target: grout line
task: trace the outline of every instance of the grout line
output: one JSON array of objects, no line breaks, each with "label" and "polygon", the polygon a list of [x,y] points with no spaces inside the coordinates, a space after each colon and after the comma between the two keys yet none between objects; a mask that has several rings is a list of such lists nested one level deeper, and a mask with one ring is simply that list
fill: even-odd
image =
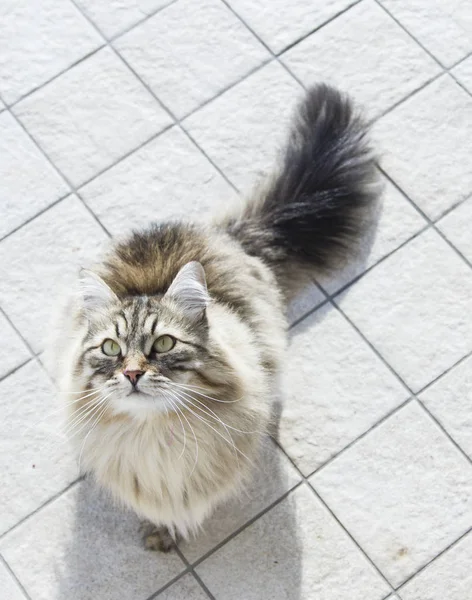
[{"label": "grout line", "polygon": [[[203,555],[192,563],[193,570],[208,558],[219,550],[225,545],[238,536],[242,531],[246,529],[283,501],[299,487],[304,483],[300,480],[288,490],[286,491],[278,498],[233,532],[223,540],[217,544]],[[274,440],[274,441],[278,447],[280,445]]]},{"label": "grout line", "polygon": [[6,373],[0,377],[0,383],[19,370],[24,366],[33,361],[37,358],[35,357],[31,357],[16,366]]},{"label": "grout line", "polygon": [[108,237],[111,237],[109,232],[99,220],[90,208],[86,204],[76,188],[65,174],[60,170],[35,138],[29,131],[18,116],[11,110],[7,109],[8,111],[23,130],[39,151],[56,172],[63,180],[72,192],[75,193],[85,208],[93,217]]},{"label": "grout line", "polygon": [[187,567],[180,573],[158,589],[157,591],[152,593],[146,600],[153,600],[159,596],[163,592],[169,588],[185,576],[191,572],[189,568]]},{"label": "grout line", "polygon": [[392,12],[387,9],[379,0],[375,0],[376,4],[422,49],[426,53],[436,62],[443,71],[448,73],[463,90],[472,97],[472,93],[460,82],[452,71],[456,66],[472,55],[472,53],[467,54],[467,55],[454,63],[449,67],[443,64],[439,58],[438,58],[421,42],[394,16]]},{"label": "grout line", "polygon": [[32,358],[36,356],[36,354],[31,346],[27,340],[20,331],[2,307],[0,307],[0,312],[8,322],[21,339],[32,356],[30,357]]},{"label": "grout line", "polygon": [[13,570],[3,555],[0,552],[0,562],[10,574],[12,578],[21,590],[27,600],[31,600],[30,596],[27,592],[25,588],[22,583]]},{"label": "grout line", "polygon": [[308,480],[308,479],[299,468],[295,462],[285,450],[278,440],[274,440],[279,448],[287,458],[298,473],[302,480],[292,491],[296,489],[303,484],[308,485],[309,488],[348,536],[355,544],[366,559],[374,568],[390,589],[389,595],[395,590],[386,577],[360,545],[357,542],[348,530],[337,517],[332,510],[320,496]]},{"label": "grout line", "polygon": [[[437,222],[445,215],[441,215],[436,221],[431,220],[431,218],[414,202],[409,197],[397,182],[383,169],[380,166],[379,168],[386,178],[394,185],[397,190],[401,192],[410,203],[423,217],[429,224],[443,239],[456,253],[467,265],[472,268],[472,264],[462,253],[457,247],[452,244],[442,231],[437,227]],[[466,201],[469,197],[464,198],[460,203],[455,205],[454,208],[460,204]]]},{"label": "grout line", "polygon": [[1,242],[8,238],[12,235],[37,218],[61,202],[72,194],[74,192],[68,191],[67,193],[54,201],[27,219],[0,238],[0,242]]},{"label": "grout line", "polygon": [[[101,30],[76,3],[76,0],[71,1],[103,39],[107,41],[108,47],[112,50],[115,55],[137,79],[157,102],[164,111],[168,114],[174,125],[180,128],[186,137],[195,144],[200,151],[233,189],[237,192],[239,191],[226,175],[219,167],[195,141],[190,135],[173,112],[155,93],[152,89],[140,76],[130,64],[115,47],[112,41],[107,40],[104,34]],[[135,148],[129,154],[133,153],[139,148]],[[165,129],[158,133],[158,136],[165,131]],[[96,174],[94,178],[100,175]],[[121,160],[126,157],[122,157]],[[86,181],[83,185],[86,185]]]},{"label": "grout line", "polygon": [[44,508],[51,504],[58,499],[64,494],[77,484],[84,479],[84,476],[80,476],[69,484],[64,488],[46,500],[45,502],[38,506],[31,512],[27,515],[23,517],[16,523],[4,532],[0,534],[0,541],[26,522]]},{"label": "grout line", "polygon": [[466,536],[472,532],[472,527],[471,527],[458,537],[455,541],[450,544],[420,568],[416,572],[410,576],[404,581],[396,589],[396,593],[398,594],[404,586],[430,566],[433,563],[443,555],[461,542]]},{"label": "grout line", "polygon": [[203,581],[199,575],[193,569],[192,571],[193,575],[196,580],[199,584],[203,590],[211,600],[216,600],[215,598]]},{"label": "grout line", "polygon": [[[164,10],[177,2],[177,0],[170,0],[168,3],[152,11],[144,17],[131,25],[127,27],[123,30],[107,38],[103,32],[102,35],[109,43],[118,39],[142,24],[153,17],[160,12]],[[90,17],[88,21],[93,21]]]},{"label": "grout line", "polygon": [[391,417],[400,411],[416,399],[410,395],[409,397],[387,413],[379,420],[368,429],[350,442],[338,452],[329,458],[308,475],[307,479],[322,471],[337,459],[346,453],[351,448],[372,432],[376,430]]},{"label": "grout line", "polygon": [[307,479],[306,483],[311,490],[314,495],[322,504],[325,508],[331,515],[338,524],[344,531],[356,546],[360,552],[366,559],[374,568],[377,573],[388,587],[390,591],[389,590],[388,594],[394,593],[395,589],[381,570],[374,561],[367,553],[357,541],[356,539],[344,525],[331,508],[324,500],[311,483]]},{"label": "grout line", "polygon": [[4,102],[7,109],[14,108],[18,104],[30,96],[39,91],[60,77],[71,69],[83,62],[97,53],[106,46],[103,42],[93,50],[89,52],[74,62],[51,77],[34,88],[30,90],[11,103]]},{"label": "grout line", "polygon": [[438,376],[432,380],[417,392],[416,395],[418,396],[427,390],[436,383],[453,370],[472,356],[472,350],[449,367]]}]

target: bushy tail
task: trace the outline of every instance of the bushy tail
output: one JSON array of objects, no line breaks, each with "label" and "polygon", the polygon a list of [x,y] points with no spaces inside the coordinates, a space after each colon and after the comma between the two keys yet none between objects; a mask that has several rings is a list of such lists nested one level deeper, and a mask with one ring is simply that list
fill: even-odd
[{"label": "bushy tail", "polygon": [[279,171],[260,193],[251,199],[240,214],[227,220],[225,230],[239,241],[248,254],[258,256],[271,266],[286,292],[306,273],[328,272],[338,267],[355,252],[357,244],[365,229],[366,218],[378,194],[374,159],[367,142],[367,126],[355,112],[349,99],[336,90],[326,85],[319,85],[309,90],[298,108]]}]

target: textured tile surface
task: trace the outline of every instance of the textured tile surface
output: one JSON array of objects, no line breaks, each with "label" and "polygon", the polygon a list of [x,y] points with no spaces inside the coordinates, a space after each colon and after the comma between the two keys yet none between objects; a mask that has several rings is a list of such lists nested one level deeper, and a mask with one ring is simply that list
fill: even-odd
[{"label": "textured tile surface", "polygon": [[399,585],[472,526],[472,467],[425,412],[414,402],[405,407],[313,477],[313,485],[362,547],[395,587]]},{"label": "textured tile surface", "polygon": [[128,232],[131,227],[144,227],[155,221],[176,218],[201,218],[234,205],[238,200],[236,192],[187,137],[178,128],[173,128],[131,155],[81,189],[82,196],[111,234]]},{"label": "textured tile surface", "polygon": [[468,358],[455,367],[420,395],[420,399],[466,453],[472,458],[472,412],[470,408],[472,404],[472,358]]},{"label": "textured tile surface", "polygon": [[208,155],[224,172],[239,189],[247,190],[253,186],[255,181],[266,175],[273,165],[277,155],[276,151],[284,141],[289,121],[297,100],[301,97],[302,91],[300,86],[280,65],[272,63],[256,72],[184,121],[184,126]]},{"label": "textured tile surface", "polygon": [[[78,200],[73,197],[69,197],[5,240],[0,245],[0,304],[36,352],[42,349],[47,335],[52,314],[51,305],[74,279],[80,267],[91,263],[97,256],[100,247],[107,238],[104,232]],[[53,297],[50,290],[54,290]]]},{"label": "textured tile surface", "polygon": [[452,69],[452,73],[469,92],[472,93],[472,56],[461,62],[458,66]]},{"label": "textured tile surface", "polygon": [[[76,485],[61,497],[41,510],[1,541],[0,550],[23,583],[30,596],[36,600],[97,600],[121,600],[131,597],[135,600],[146,600],[155,591],[184,570],[185,566],[176,554],[160,555],[144,550],[139,533],[139,520],[135,516],[119,511],[88,482],[83,482]],[[102,573],[106,564],[106,577]]]},{"label": "textured tile surface", "polygon": [[40,7],[35,0],[4,0],[0,8],[0,16],[2,23],[0,30],[0,92],[7,103],[11,103],[41,85],[85,56],[103,43],[92,27],[74,6],[72,2],[59,0],[42,0]]},{"label": "textured tile surface", "polygon": [[279,428],[279,439],[285,449],[305,475],[308,475],[323,463],[346,446],[407,398],[409,394],[336,309],[329,305],[318,310],[292,330],[283,379],[283,410]]},{"label": "textured tile surface", "polygon": [[0,313],[0,338],[2,346],[2,359],[0,363],[0,378],[2,378],[25,361],[31,356],[29,351],[20,337],[2,313]]},{"label": "textured tile surface", "polygon": [[35,362],[30,362],[0,382],[0,396],[2,453],[0,458],[2,475],[0,483],[0,533],[4,532],[63,489],[77,477],[77,469],[71,455],[71,451],[61,436],[62,420],[59,413],[54,389],[45,371]]},{"label": "textured tile surface", "polygon": [[21,225],[27,220],[67,193],[68,187],[64,181],[56,172],[11,114],[5,112],[0,115],[0,179],[2,183],[0,191],[0,204],[2,215],[0,222],[0,238]]},{"label": "textured tile surface", "polygon": [[245,491],[241,492],[238,497],[218,509],[205,526],[201,535],[195,540],[181,546],[182,552],[189,561],[193,562],[227,538],[231,534],[269,506],[300,481],[301,477],[293,467],[285,456],[275,445],[272,441],[266,440],[254,474]]},{"label": "textured tile surface", "polygon": [[22,591],[18,585],[15,581],[10,573],[4,565],[0,563],[0,588],[4,597],[10,600],[26,600],[26,598]]},{"label": "textured tile surface", "polygon": [[381,164],[389,174],[409,197],[432,219],[436,219],[446,210],[472,193],[472,165],[469,159],[472,149],[472,97],[447,75],[432,83],[380,120],[377,124],[374,131],[382,156]]},{"label": "textured tile surface", "polygon": [[[161,101],[180,119],[187,114],[245,75],[264,61],[270,58],[270,54],[229,9],[219,0],[179,0],[121,38],[117,43],[117,47],[124,57],[151,88]],[[186,29],[187,35],[182,36],[182,27]]]},{"label": "textured tile surface", "polygon": [[423,84],[441,70],[436,62],[411,39],[384,11],[376,2],[368,0],[357,5],[313,34],[282,56],[282,60],[304,85],[320,82],[326,82],[341,87],[350,93],[356,101],[368,107],[368,114],[374,118]]},{"label": "textured tile surface", "polygon": [[171,3],[173,0],[76,0],[77,4],[99,28],[107,37],[114,36],[129,28],[165,6]]},{"label": "textured tile surface", "polygon": [[470,225],[472,222],[472,197],[454,209],[438,222],[438,227],[469,262],[472,262],[472,237],[470,234]]},{"label": "textured tile surface", "polygon": [[472,51],[472,16],[468,0],[455,0],[445,3],[441,0],[380,0],[383,4],[403,26],[441,62],[444,66],[449,67]]},{"label": "textured tile surface", "polygon": [[[468,0],[46,0],[4,0],[0,2],[0,463],[0,597],[16,600],[54,600],[205,600],[207,585],[214,600],[469,600],[471,502],[472,416],[472,243],[472,3]],[[62,417],[51,385],[56,369],[43,350],[59,298],[77,277],[78,267],[93,265],[112,236],[168,219],[208,220],[231,210],[275,168],[293,110],[305,87],[317,81],[331,82],[350,94],[374,121],[372,135],[385,189],[381,208],[372,215],[375,224],[362,240],[357,258],[330,278],[314,272],[305,290],[287,308],[288,341],[281,378],[274,381],[273,432],[279,441],[268,440],[247,490],[217,509],[196,539],[180,545],[185,559],[196,565],[196,577],[176,553],[164,556],[143,551],[136,517],[115,509],[87,483],[68,485],[77,472],[76,461],[60,437]],[[301,472],[322,492],[327,507],[304,482]],[[412,400],[402,378],[420,397]],[[388,586],[372,561],[391,582]]]},{"label": "textured tile surface", "polygon": [[282,600],[297,598],[301,600],[333,600],[347,596],[352,600],[364,600],[368,589],[371,600],[381,600],[388,591],[388,587],[352,541],[309,489],[304,484],[238,536],[197,567],[197,571],[215,598],[229,600],[269,600],[275,598]]},{"label": "textured tile surface", "polygon": [[470,318],[472,307],[472,271],[436,232],[429,230],[411,241],[389,257],[354,285],[337,300],[341,307],[413,390],[417,391],[472,350],[472,322]]},{"label": "textured tile surface", "polygon": [[313,2],[313,0],[295,0],[289,4],[283,0],[259,0],[255,3],[251,0],[229,0],[229,4],[262,39],[273,51],[277,53],[319,27],[347,7],[354,4],[355,0],[328,0],[324,2]]},{"label": "textured tile surface", "polygon": [[458,544],[438,558],[422,572],[414,578],[401,589],[402,600],[441,600],[445,599],[452,600],[463,600],[469,596],[472,588],[472,574],[470,567],[472,560],[472,534],[468,533]]},{"label": "textured tile surface", "polygon": [[73,68],[65,74],[18,104],[15,108],[15,112],[49,156],[74,185],[81,184],[144,142],[171,122],[169,117],[137,79],[109,49],[104,49]]}]

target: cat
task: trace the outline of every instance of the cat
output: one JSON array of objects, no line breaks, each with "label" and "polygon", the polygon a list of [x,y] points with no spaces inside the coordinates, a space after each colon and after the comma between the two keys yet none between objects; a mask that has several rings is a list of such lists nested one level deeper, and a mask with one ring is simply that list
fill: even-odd
[{"label": "cat", "polygon": [[271,404],[283,360],[287,326],[285,315],[287,304],[309,277],[337,269],[355,253],[378,196],[375,162],[368,139],[368,128],[347,96],[324,84],[309,88],[297,109],[289,138],[275,175],[241,207],[206,225],[179,222],[159,223],[113,243],[105,258],[93,270],[82,270],[79,279],[80,295],[71,295],[62,314],[54,349],[61,397],[66,403],[70,428],[77,449],[81,471],[91,474],[113,497],[150,523],[144,540],[147,548],[168,551],[178,539],[195,535],[215,507],[238,490],[251,471],[261,438],[269,427]]}]

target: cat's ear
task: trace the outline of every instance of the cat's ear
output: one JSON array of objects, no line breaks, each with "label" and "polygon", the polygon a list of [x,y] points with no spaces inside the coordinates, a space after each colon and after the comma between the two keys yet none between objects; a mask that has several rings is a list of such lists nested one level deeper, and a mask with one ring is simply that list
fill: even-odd
[{"label": "cat's ear", "polygon": [[192,261],[183,266],[174,279],[164,297],[172,299],[180,305],[188,316],[194,319],[201,318],[204,314],[210,299],[207,288],[204,269],[200,263],[196,261]]},{"label": "cat's ear", "polygon": [[87,269],[81,269],[80,274],[80,286],[85,312],[88,317],[98,313],[103,313],[110,304],[119,300],[116,295],[100,276]]}]

